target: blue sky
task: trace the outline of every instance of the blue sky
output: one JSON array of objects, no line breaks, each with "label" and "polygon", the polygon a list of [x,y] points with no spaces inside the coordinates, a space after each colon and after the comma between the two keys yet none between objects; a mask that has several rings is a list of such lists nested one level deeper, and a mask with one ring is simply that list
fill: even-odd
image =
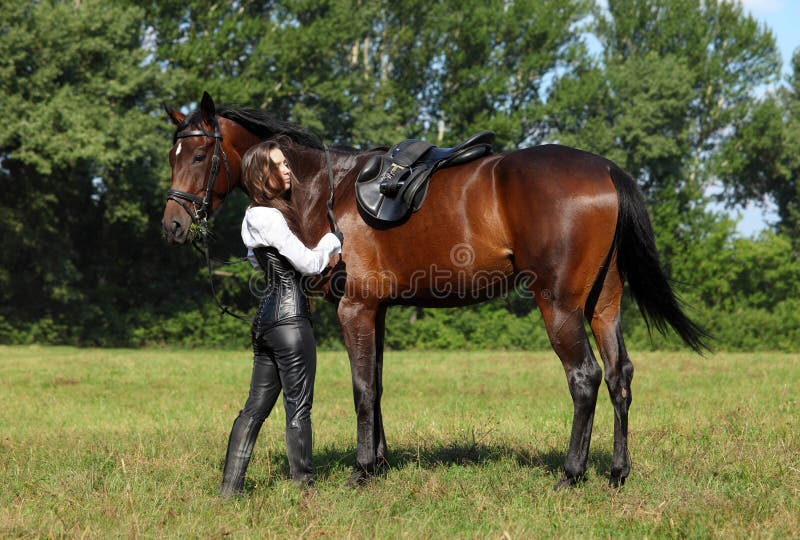
[{"label": "blue sky", "polygon": [[[783,76],[786,77],[790,72],[789,64],[794,50],[800,46],[800,0],[742,0],[743,7],[757,19],[767,24],[774,33],[783,61]],[[747,208],[734,212],[741,214],[742,218],[737,227],[738,231],[744,235],[752,235],[765,228],[768,222],[773,222],[777,219],[773,210],[751,205]]]},{"label": "blue sky", "polygon": [[784,62],[784,76],[789,73],[789,62],[794,49],[800,45],[800,0],[743,0],[742,3],[745,9],[757,19],[767,24],[775,34]]}]

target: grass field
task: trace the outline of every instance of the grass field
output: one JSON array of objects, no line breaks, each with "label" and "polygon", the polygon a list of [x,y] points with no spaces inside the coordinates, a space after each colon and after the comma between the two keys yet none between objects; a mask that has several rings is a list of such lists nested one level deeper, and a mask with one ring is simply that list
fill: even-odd
[{"label": "grass field", "polygon": [[800,533],[800,354],[719,354],[704,358],[685,353],[633,353],[635,368],[630,428],[633,471],[622,491],[607,488],[612,442],[612,411],[604,387],[598,403],[587,480],[575,489],[553,492],[569,436],[572,407],[561,366],[553,353],[387,353],[383,406],[391,468],[360,491],[344,488],[355,453],[355,427],[349,369],[344,353],[320,353],[314,413],[317,491],[301,495],[289,481],[283,441],[283,412],[279,405],[261,432],[248,478],[249,498],[225,502],[216,497],[228,430],[246,395],[251,361],[246,351],[236,352],[0,347],[0,537],[386,537],[487,537],[491,538],[586,537],[797,537]]}]

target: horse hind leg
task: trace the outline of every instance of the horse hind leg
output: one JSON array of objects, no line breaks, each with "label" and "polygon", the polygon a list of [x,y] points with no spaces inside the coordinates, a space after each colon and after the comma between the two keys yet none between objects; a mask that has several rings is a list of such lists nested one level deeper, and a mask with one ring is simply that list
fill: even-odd
[{"label": "horse hind leg", "polygon": [[587,468],[590,443],[598,391],[602,377],[601,369],[594,356],[583,325],[584,316],[581,304],[569,303],[560,303],[555,296],[552,300],[540,302],[540,307],[550,341],[564,368],[573,402],[573,422],[569,446],[565,460],[562,478],[555,487],[557,490],[577,483],[583,479]]},{"label": "horse hind leg", "polygon": [[604,366],[604,377],[614,411],[614,437],[612,463],[609,483],[613,487],[621,487],[629,474],[631,466],[628,444],[628,419],[629,409],[632,401],[631,386],[633,375],[633,365],[628,356],[622,334],[620,314],[623,284],[616,269],[616,261],[612,261],[590,319],[590,323]]}]

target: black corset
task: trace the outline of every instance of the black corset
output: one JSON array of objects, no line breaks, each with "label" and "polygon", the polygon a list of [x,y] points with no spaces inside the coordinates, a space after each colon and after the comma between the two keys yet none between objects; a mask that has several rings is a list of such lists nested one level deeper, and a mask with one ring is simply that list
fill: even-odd
[{"label": "black corset", "polygon": [[266,247],[253,250],[260,267],[264,271],[265,291],[253,324],[253,332],[257,335],[281,321],[296,317],[303,317],[310,318],[310,310],[308,300],[301,287],[301,276],[286,258],[280,254],[274,247]]}]

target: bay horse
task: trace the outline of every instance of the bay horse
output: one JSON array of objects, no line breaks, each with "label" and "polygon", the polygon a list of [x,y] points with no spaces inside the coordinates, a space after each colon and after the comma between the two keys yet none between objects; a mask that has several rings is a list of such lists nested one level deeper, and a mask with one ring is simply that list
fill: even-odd
[{"label": "bay horse", "polygon": [[[327,148],[302,128],[255,110],[218,107],[206,92],[197,111],[185,115],[163,105],[177,128],[169,158],[173,174],[163,217],[164,235],[170,244],[186,243],[192,223],[206,218],[233,188],[241,187],[241,158],[247,149],[264,139],[282,137],[282,148],[299,180],[291,195],[302,217],[304,242],[312,246],[329,228],[326,203],[333,189],[334,214],[345,239],[339,265],[318,286],[335,304],[350,362],[357,427],[357,457],[348,484],[362,485],[386,462],[387,450],[381,408],[385,316],[388,306],[402,304],[429,307],[458,306],[488,300],[523,274],[540,310],[550,342],[563,365],[574,408],[571,435],[558,488],[573,485],[585,476],[598,389],[604,376],[614,411],[614,434],[610,486],[623,486],[631,467],[627,439],[633,365],[625,348],[620,319],[623,284],[626,279],[646,321],[664,334],[670,325],[689,347],[699,352],[705,347],[706,332],[686,316],[660,264],[645,201],[634,179],[611,161],[594,154],[559,145],[544,145],[488,156],[434,173],[424,206],[399,227],[371,228],[358,212],[354,182],[365,161],[380,152]],[[591,327],[605,369],[599,368],[583,323]]]}]

